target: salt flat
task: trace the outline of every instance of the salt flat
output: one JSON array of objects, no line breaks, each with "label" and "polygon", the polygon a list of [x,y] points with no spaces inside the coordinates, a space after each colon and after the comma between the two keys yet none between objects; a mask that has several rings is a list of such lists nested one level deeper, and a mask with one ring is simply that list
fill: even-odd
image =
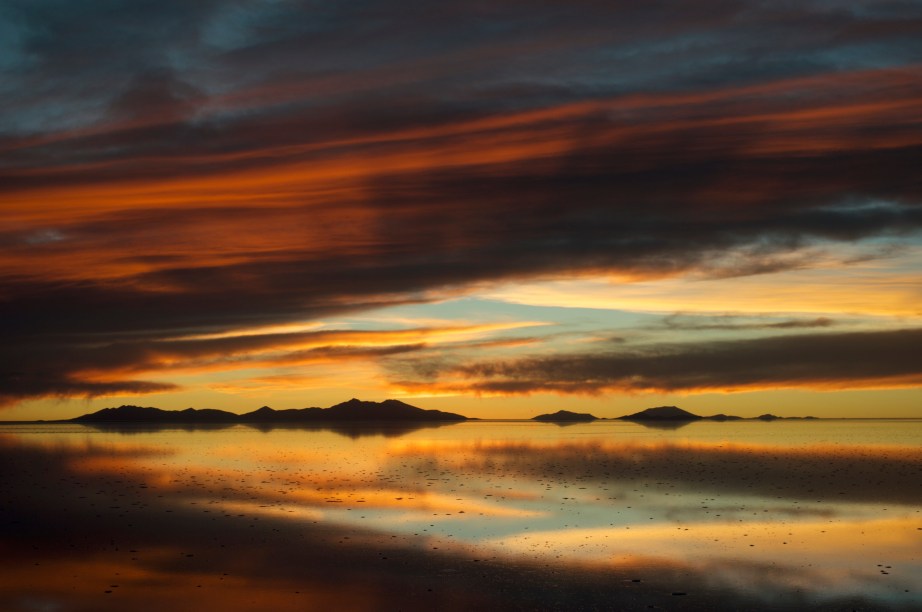
[{"label": "salt flat", "polygon": [[562,426],[530,422],[470,422],[439,426],[332,430],[320,428],[103,428],[78,425],[3,425],[0,432],[3,549],[0,605],[4,610],[321,609],[645,609],[652,606],[670,609],[922,609],[916,578],[922,571],[922,420],[813,422],[692,423],[676,429],[648,428],[636,423],[609,421]]}]

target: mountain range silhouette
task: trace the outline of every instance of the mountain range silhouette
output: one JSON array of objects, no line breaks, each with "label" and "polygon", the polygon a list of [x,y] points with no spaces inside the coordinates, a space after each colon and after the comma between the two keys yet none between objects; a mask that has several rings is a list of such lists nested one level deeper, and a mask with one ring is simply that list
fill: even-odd
[{"label": "mountain range silhouette", "polygon": [[[437,410],[422,409],[398,400],[390,399],[380,402],[353,399],[325,408],[316,407],[276,410],[266,406],[244,414],[209,408],[202,409],[166,410],[157,408],[128,405],[104,409],[60,422],[100,425],[143,425],[148,426],[181,424],[199,427],[215,427],[245,424],[264,427],[336,423],[429,423],[448,423],[476,420],[459,414]],[[723,414],[700,416],[674,406],[660,406],[623,416],[616,419],[649,424],[685,423],[704,420],[715,421],[737,421],[744,417]],[[558,423],[573,423],[605,420],[590,414],[560,410],[554,413],[537,415],[530,420]],[[812,419],[816,417],[780,417],[769,413],[755,418],[764,421],[787,419]]]},{"label": "mountain range silhouette", "polygon": [[354,398],[327,408],[314,407],[299,409],[274,410],[266,405],[245,415],[214,409],[163,410],[158,408],[127,405],[104,409],[67,420],[69,422],[89,424],[100,423],[137,423],[230,424],[239,423],[250,424],[346,422],[380,421],[455,422],[468,420],[466,416],[437,410],[425,410],[391,398],[382,402],[364,401]]}]

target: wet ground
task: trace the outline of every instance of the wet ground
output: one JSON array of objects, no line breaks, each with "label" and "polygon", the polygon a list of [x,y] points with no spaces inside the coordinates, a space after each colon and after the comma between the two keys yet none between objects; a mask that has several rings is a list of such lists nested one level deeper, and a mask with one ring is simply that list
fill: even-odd
[{"label": "wet ground", "polygon": [[256,430],[242,425],[216,429],[99,429],[80,426],[1,426],[0,440],[0,610],[221,610],[610,609],[922,609],[922,421],[832,422],[697,423],[675,430],[648,429],[633,423],[601,422],[562,427],[553,424],[481,422],[411,430],[382,428]]}]

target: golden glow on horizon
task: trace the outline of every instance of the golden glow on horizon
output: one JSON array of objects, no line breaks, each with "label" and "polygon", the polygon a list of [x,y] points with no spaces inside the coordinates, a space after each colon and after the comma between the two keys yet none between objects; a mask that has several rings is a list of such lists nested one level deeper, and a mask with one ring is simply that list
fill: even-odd
[{"label": "golden glow on horizon", "polygon": [[[622,279],[610,281],[591,278],[510,283],[485,292],[484,297],[525,305],[574,308],[616,309],[668,314],[677,313],[744,313],[760,315],[772,314],[861,315],[900,317],[893,324],[907,326],[907,319],[922,318],[922,287],[916,273],[894,267],[886,269],[881,262],[864,262],[823,269],[799,269],[735,278],[731,284],[724,280],[682,277],[626,282]],[[905,268],[922,265],[922,249],[917,248],[896,258],[894,263]]]}]

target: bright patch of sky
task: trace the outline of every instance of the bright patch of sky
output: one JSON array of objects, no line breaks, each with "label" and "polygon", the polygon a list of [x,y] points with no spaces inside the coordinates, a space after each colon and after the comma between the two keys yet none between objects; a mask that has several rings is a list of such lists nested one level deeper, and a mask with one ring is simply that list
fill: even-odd
[{"label": "bright patch of sky", "polygon": [[916,271],[922,266],[922,247],[908,247],[887,257],[867,258],[857,256],[846,264],[827,265],[735,278],[729,283],[726,279],[681,277],[633,282],[595,278],[570,280],[530,281],[509,284],[485,293],[487,299],[537,306],[590,308],[659,313],[683,312],[767,314],[810,314],[913,318],[922,317],[922,291]]}]

